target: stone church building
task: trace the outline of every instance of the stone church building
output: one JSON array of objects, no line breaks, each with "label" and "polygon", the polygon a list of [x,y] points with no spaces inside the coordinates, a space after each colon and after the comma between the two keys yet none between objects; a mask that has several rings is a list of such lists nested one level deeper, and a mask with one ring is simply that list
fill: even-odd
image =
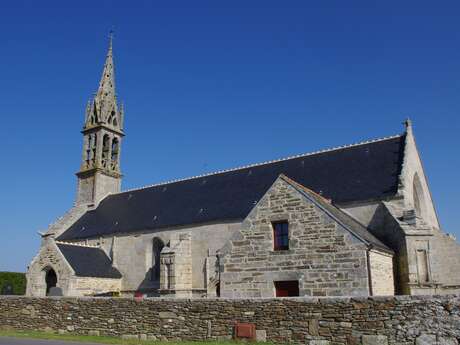
[{"label": "stone church building", "polygon": [[121,192],[120,154],[124,132],[124,112],[116,97],[111,41],[97,93],[87,106],[83,132],[82,164],[77,174],[77,192],[75,205],[43,233],[41,247],[27,270],[27,295],[44,296],[57,286],[65,296],[104,295],[131,295],[195,297],[354,296],[406,294],[440,294],[460,292],[460,247],[454,238],[441,230],[409,119],[402,134],[180,180]]}]

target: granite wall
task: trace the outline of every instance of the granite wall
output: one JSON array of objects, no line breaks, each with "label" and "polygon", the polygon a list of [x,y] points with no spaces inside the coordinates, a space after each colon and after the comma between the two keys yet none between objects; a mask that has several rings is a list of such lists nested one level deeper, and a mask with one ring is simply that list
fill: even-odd
[{"label": "granite wall", "polygon": [[[243,222],[240,232],[231,241],[231,248],[222,254],[221,293],[222,297],[235,298],[274,297],[274,281],[299,281],[299,296],[370,296],[367,252],[367,245],[353,235],[335,220],[280,177],[258,203]],[[273,249],[273,233],[272,222],[287,221],[289,225],[289,249],[277,251]],[[380,275],[375,275],[376,283],[380,280]],[[389,283],[393,283],[392,274]]]},{"label": "granite wall", "polygon": [[232,337],[235,322],[247,322],[256,324],[258,340],[279,343],[289,343],[313,345],[368,345],[372,344],[425,345],[457,345],[460,338],[460,296],[402,296],[398,297],[314,298],[247,299],[164,299],[156,298],[140,300],[118,298],[56,298],[0,297],[0,328],[10,328],[22,330],[39,329],[64,333],[122,336],[126,338],[181,340],[224,340]]}]

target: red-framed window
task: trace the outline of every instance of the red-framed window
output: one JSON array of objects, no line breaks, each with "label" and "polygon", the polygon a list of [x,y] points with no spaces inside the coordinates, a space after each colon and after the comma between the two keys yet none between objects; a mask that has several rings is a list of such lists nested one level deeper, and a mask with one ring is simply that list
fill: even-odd
[{"label": "red-framed window", "polygon": [[299,282],[297,281],[276,281],[274,282],[276,293],[276,297],[290,297],[299,296]]},{"label": "red-framed window", "polygon": [[286,221],[280,221],[278,222],[274,222],[272,223],[273,231],[274,245],[274,249],[275,251],[280,250],[288,250],[289,248],[289,231],[288,222]]}]

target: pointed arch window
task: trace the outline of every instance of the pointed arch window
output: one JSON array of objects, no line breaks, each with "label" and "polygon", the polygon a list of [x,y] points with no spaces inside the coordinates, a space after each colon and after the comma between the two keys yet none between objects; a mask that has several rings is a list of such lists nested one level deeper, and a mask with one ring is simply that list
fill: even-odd
[{"label": "pointed arch window", "polygon": [[105,134],[103,137],[103,141],[102,158],[102,166],[105,167],[107,166],[107,162],[109,157],[110,145],[110,138],[108,134]]},{"label": "pointed arch window", "polygon": [[92,142],[93,139],[91,134],[86,138],[85,157],[85,163],[86,167],[90,167],[91,163]]},{"label": "pointed arch window", "polygon": [[90,125],[95,125],[98,121],[96,105],[94,102],[93,107],[93,112],[90,118]]},{"label": "pointed arch window", "polygon": [[109,117],[107,123],[115,127],[118,125],[116,113],[115,111],[112,111]]},{"label": "pointed arch window", "polygon": [[86,157],[87,167],[91,167],[95,165],[96,159],[97,136],[97,134],[90,134],[88,137],[86,153]]},{"label": "pointed arch window", "polygon": [[112,169],[116,169],[118,165],[119,149],[119,140],[116,138],[115,137],[112,141],[111,154]]},{"label": "pointed arch window", "polygon": [[152,261],[151,276],[151,280],[154,281],[159,281],[160,279],[160,262],[161,250],[162,250],[164,246],[164,242],[159,238],[155,237],[152,242]]}]

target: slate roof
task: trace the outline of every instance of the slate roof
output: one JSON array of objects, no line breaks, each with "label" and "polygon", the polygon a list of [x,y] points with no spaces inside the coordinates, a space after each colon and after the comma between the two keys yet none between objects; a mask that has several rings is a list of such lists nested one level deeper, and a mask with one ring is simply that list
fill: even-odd
[{"label": "slate roof", "polygon": [[295,188],[309,200],[312,202],[334,219],[346,229],[366,244],[380,249],[390,253],[394,253],[393,250],[388,247],[371,233],[366,227],[351,216],[334,205],[328,200],[311,190],[303,186],[283,175],[279,176]]},{"label": "slate roof", "polygon": [[62,240],[74,240],[120,233],[127,233],[139,231],[154,231],[158,229],[176,226],[244,219],[257,202],[279,176],[283,174],[338,204],[347,202],[386,198],[392,196],[397,192],[399,175],[401,170],[404,148],[405,134],[382,139],[285,159],[153,186],[111,195],[102,200],[96,209],[88,211],[57,239]]},{"label": "slate roof", "polygon": [[88,247],[77,245],[73,245],[58,243],[57,245],[59,249],[73,269],[76,275],[82,277],[114,278],[122,278],[121,274],[117,269],[113,267],[111,261],[102,249],[94,247]]}]

